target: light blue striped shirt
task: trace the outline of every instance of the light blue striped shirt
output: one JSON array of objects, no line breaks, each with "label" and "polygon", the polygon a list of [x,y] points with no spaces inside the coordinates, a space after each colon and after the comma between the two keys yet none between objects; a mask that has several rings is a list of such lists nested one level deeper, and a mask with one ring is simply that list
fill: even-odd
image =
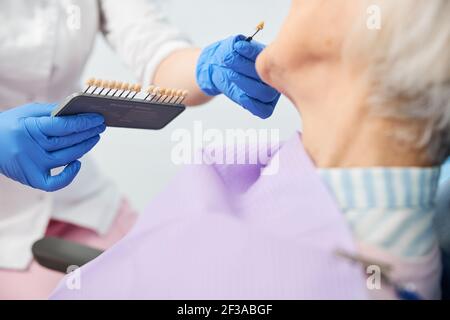
[{"label": "light blue striped shirt", "polygon": [[320,169],[319,173],[331,191],[344,214],[355,236],[356,240],[382,248],[396,255],[403,257],[416,257],[428,254],[437,242],[433,226],[434,205],[436,190],[439,178],[439,167],[434,168],[380,168]]},{"label": "light blue striped shirt", "polygon": [[444,164],[441,167],[440,182],[441,184],[448,180],[450,177],[450,158],[448,158]]}]

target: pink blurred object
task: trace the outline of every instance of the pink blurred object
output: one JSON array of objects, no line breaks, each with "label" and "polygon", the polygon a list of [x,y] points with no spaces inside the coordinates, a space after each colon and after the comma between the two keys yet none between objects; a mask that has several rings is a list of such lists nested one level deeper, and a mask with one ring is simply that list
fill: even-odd
[{"label": "pink blurred object", "polygon": [[[63,278],[64,274],[47,269],[39,265],[36,261],[32,261],[27,271],[20,271],[0,270],[0,300],[11,299],[47,299],[50,294],[55,288],[60,280]],[[53,220],[49,224],[46,235],[61,238],[101,249],[107,249],[119,240],[130,230],[136,219],[136,213],[132,210],[127,201],[124,200],[121,205],[115,221],[109,232],[105,236],[100,236],[93,231],[70,224]]]}]

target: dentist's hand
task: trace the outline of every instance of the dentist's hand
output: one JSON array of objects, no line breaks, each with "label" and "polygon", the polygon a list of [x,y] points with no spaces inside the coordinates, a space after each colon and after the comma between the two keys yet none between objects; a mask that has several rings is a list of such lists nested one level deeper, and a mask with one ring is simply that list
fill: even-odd
[{"label": "dentist's hand", "polygon": [[263,119],[271,116],[279,99],[280,95],[275,89],[262,82],[255,69],[255,62],[257,57],[261,52],[265,46],[252,40],[251,42],[245,41],[246,37],[239,35],[220,41],[209,46],[203,50],[198,61],[196,72],[197,82],[201,89],[208,95],[213,96],[223,93],[232,100],[245,108],[255,115]]},{"label": "dentist's hand", "polygon": [[[25,185],[46,191],[55,191],[65,187],[70,184],[79,172],[81,163],[77,160],[94,147],[100,138],[99,134],[105,130],[104,120],[101,115],[89,114],[61,117],[51,117],[50,114],[55,105],[49,104],[30,104],[0,113],[0,173]],[[50,170],[65,166],[64,170],[58,175],[52,176]]]}]

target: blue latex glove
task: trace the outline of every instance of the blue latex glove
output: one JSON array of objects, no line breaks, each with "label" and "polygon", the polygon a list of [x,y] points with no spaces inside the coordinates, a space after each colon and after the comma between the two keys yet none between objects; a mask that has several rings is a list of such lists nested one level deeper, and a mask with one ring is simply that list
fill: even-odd
[{"label": "blue latex glove", "polygon": [[[51,104],[29,104],[0,113],[0,173],[23,184],[46,191],[55,191],[65,187],[71,183],[80,170],[81,163],[77,160],[94,147],[100,138],[99,134],[105,130],[104,120],[101,115],[89,114],[61,117],[49,117],[55,105]],[[66,166],[59,175],[52,176],[50,169]]]},{"label": "blue latex glove", "polygon": [[231,37],[213,44],[204,49],[199,58],[196,72],[197,82],[203,92],[211,96],[217,95],[222,93],[257,116],[264,119],[271,116],[278,101],[280,96],[279,92],[274,89],[263,82],[257,73],[255,67],[255,62],[257,57],[266,46],[254,41],[247,42],[245,36],[240,35]]}]

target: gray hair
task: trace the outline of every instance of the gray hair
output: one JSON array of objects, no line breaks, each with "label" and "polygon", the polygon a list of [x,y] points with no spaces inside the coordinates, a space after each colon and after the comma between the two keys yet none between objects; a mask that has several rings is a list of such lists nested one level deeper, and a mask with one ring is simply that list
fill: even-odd
[{"label": "gray hair", "polygon": [[360,22],[348,39],[343,56],[351,59],[351,55],[363,54],[368,60],[367,74],[373,88],[373,94],[368,101],[375,112],[382,112],[384,116],[396,117],[413,123],[417,122],[421,124],[419,132],[410,130],[395,132],[394,134],[409,142],[414,141],[417,147],[426,149],[429,159],[435,163],[442,163],[450,152],[450,0],[365,0],[364,10],[375,4],[381,11],[381,29],[371,31],[366,25],[367,15],[363,14],[365,20]]}]

